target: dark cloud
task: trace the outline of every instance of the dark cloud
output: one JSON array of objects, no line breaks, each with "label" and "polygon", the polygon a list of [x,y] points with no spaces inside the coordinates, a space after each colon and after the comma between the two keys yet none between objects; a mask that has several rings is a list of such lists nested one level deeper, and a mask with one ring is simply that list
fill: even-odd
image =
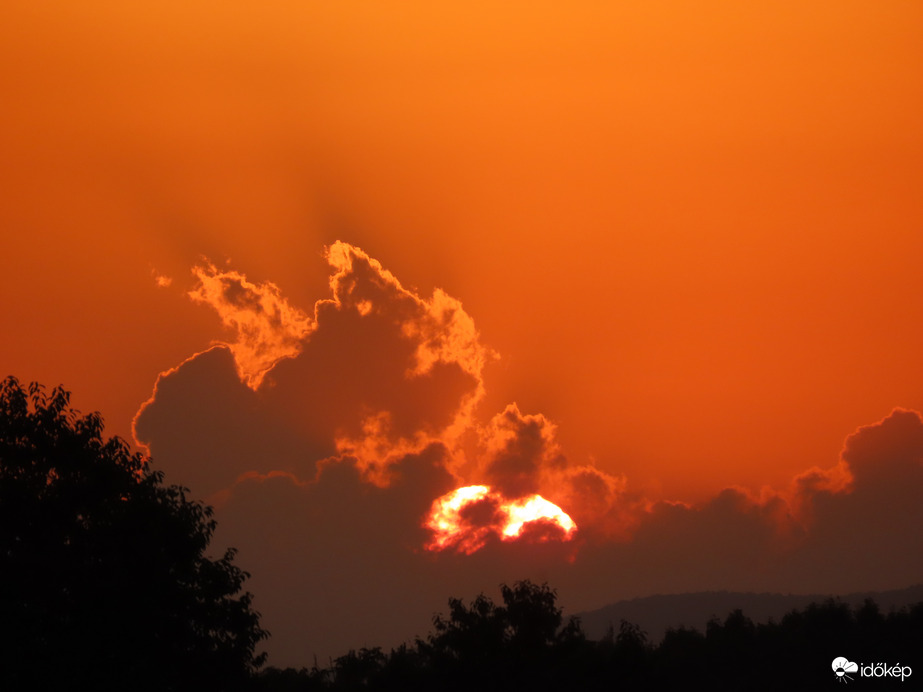
[{"label": "dark cloud", "polygon": [[807,537],[797,556],[802,578],[809,579],[823,575],[850,590],[903,586],[923,580],[923,534],[918,530],[923,524],[923,424],[918,413],[898,409],[878,423],[860,428],[847,439],[842,455],[843,462],[852,474],[851,491],[838,493],[828,490],[818,492],[811,500],[812,519]]},{"label": "dark cloud", "polygon": [[897,409],[878,424],[862,427],[847,439],[842,455],[843,460],[848,464],[856,483],[856,490],[861,495],[877,493],[882,490],[892,493],[896,486],[912,478],[916,482],[907,487],[918,485],[923,475],[923,424],[917,412]]},{"label": "dark cloud", "polygon": [[356,310],[329,302],[318,304],[316,329],[298,357],[284,360],[269,373],[266,385],[259,390],[265,404],[292,424],[332,438],[354,438],[362,435],[363,421],[382,412],[387,413],[390,438],[410,438],[421,432],[434,436],[451,425],[465,396],[475,391],[478,380],[455,363],[437,362],[425,373],[408,377],[415,366],[418,342],[404,334],[401,311],[388,312],[385,305],[364,315]]},{"label": "dark cloud", "polygon": [[436,443],[420,453],[403,458],[392,466],[392,482],[387,488],[364,482],[355,458],[331,458],[320,464],[317,479],[306,483],[289,474],[248,475],[236,482],[220,508],[218,541],[240,548],[240,561],[254,574],[249,586],[257,596],[256,607],[264,614],[264,625],[274,633],[271,651],[275,664],[310,664],[312,655],[337,655],[352,647],[412,637],[415,627],[425,628],[433,611],[440,606],[434,584],[421,584],[421,574],[430,558],[420,549],[426,537],[420,523],[431,499],[449,489],[454,481],[444,468],[444,450]]},{"label": "dark cloud", "polygon": [[427,302],[402,288],[396,280],[362,252],[339,243],[329,251],[337,269],[331,282],[334,297],[317,302],[313,321],[286,303],[272,283],[255,284],[234,272],[221,272],[211,265],[196,270],[201,285],[191,294],[195,300],[212,305],[235,332],[236,341],[208,349],[159,377],[154,394],[135,417],[135,438],[148,448],[161,467],[196,493],[208,496],[232,483],[242,472],[284,470],[312,479],[316,461],[338,452],[363,452],[363,468],[384,464],[388,458],[421,448],[432,439],[451,436],[453,426],[463,427],[481,391],[481,371],[488,354],[458,302],[438,294]]},{"label": "dark cloud", "polygon": [[898,410],[876,424],[861,428],[847,439],[840,463],[825,470],[815,468],[795,478],[789,492],[764,491],[758,497],[742,489],[726,489],[704,504],[694,506],[671,502],[656,502],[636,514],[630,540],[610,542],[598,540],[585,544],[578,558],[587,577],[584,593],[603,589],[603,579],[610,579],[611,590],[623,597],[642,594],[721,589],[766,591],[843,593],[863,590],[896,588],[919,582],[923,576],[923,537],[918,530],[923,523],[923,424],[918,413]]},{"label": "dark cloud", "polygon": [[566,462],[554,439],[556,427],[541,415],[523,415],[516,404],[510,404],[504,411],[493,418],[482,435],[485,449],[485,478],[491,485],[508,497],[519,497],[540,492],[543,477],[549,472],[563,468]]},{"label": "dark cloud", "polygon": [[[830,592],[905,586],[923,578],[923,542],[917,530],[923,520],[923,423],[917,413],[900,410],[849,437],[839,462],[807,470],[781,490],[728,488],[701,505],[649,500],[631,490],[628,481],[589,465],[569,462],[557,441],[555,425],[541,414],[524,414],[514,403],[482,424],[474,411],[484,392],[483,369],[492,356],[458,301],[438,291],[427,300],[406,289],[377,262],[352,246],[339,242],[329,249],[331,297],[316,302],[312,318],[287,304],[272,284],[255,284],[232,272],[203,271],[195,299],[215,306],[237,339],[202,352],[159,377],[153,396],[136,416],[136,434],[169,478],[217,504],[218,544],[237,546],[273,639],[269,647],[276,665],[311,665],[313,656],[341,655],[348,647],[390,645],[424,632],[449,595],[470,596],[525,577],[554,584],[569,609],[591,608],[623,597],[694,590],[735,589]],[[469,532],[442,551],[428,550],[434,535],[425,525],[435,501],[458,487],[489,483],[491,491],[459,513]],[[580,527],[572,537],[546,521],[524,525],[521,540],[505,540],[502,531],[509,501],[537,494],[562,507]],[[240,289],[212,292],[212,283]]]},{"label": "dark cloud", "polygon": [[241,474],[249,471],[294,470],[333,451],[330,441],[307,435],[297,428],[285,425],[262,406],[258,396],[239,379],[232,352],[226,347],[216,346],[189,359],[178,367],[161,375],[158,380],[152,397],[141,409],[135,419],[134,430],[136,440],[146,446],[170,482],[188,486],[197,497],[207,497],[230,486]]}]

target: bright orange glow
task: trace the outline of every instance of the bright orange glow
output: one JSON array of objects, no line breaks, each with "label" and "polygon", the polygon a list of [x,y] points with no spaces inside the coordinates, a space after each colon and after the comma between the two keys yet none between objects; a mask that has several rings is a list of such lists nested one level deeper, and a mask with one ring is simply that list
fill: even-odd
[{"label": "bright orange glow", "polygon": [[308,315],[287,303],[276,286],[270,282],[255,285],[237,271],[221,271],[211,264],[192,268],[198,284],[189,294],[194,301],[209,305],[217,311],[224,325],[237,332],[235,341],[229,344],[242,380],[253,389],[257,388],[268,370],[279,360],[297,355],[301,349],[301,342],[313,329],[312,321]]},{"label": "bright orange glow", "polygon": [[501,540],[508,541],[520,539],[528,525],[542,525],[553,529],[553,534],[543,533],[536,540],[545,541],[555,538],[559,540],[571,540],[577,528],[576,524],[561,508],[538,495],[509,500],[486,485],[474,485],[459,488],[439,498],[434,502],[425,526],[433,532],[433,538],[426,544],[427,549],[435,551],[453,548],[460,552],[471,554],[482,547],[491,535],[497,535]]},{"label": "bright orange glow", "polygon": [[571,518],[556,505],[538,495],[529,498],[511,503],[507,506],[509,520],[503,530],[503,538],[515,538],[520,536],[526,524],[541,520],[549,520],[563,529],[568,539],[576,529],[576,525]]}]

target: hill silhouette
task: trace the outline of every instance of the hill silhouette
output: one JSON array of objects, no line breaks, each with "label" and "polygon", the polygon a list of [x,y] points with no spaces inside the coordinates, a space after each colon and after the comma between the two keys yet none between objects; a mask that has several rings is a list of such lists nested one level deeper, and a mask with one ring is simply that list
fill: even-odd
[{"label": "hill silhouette", "polygon": [[[705,631],[708,622],[715,618],[721,619],[735,610],[741,610],[755,623],[766,623],[772,620],[777,621],[790,611],[807,607],[810,603],[822,603],[831,598],[831,594],[791,594],[715,591],[665,595],[658,595],[624,600],[593,610],[576,613],[585,634],[590,640],[599,640],[605,637],[610,628],[618,629],[621,620],[637,624],[647,635],[651,642],[660,642],[668,629],[682,627]],[[835,597],[839,601],[857,609],[867,600],[872,600],[885,612],[900,609],[923,601],[923,583],[898,590],[856,592]]]}]

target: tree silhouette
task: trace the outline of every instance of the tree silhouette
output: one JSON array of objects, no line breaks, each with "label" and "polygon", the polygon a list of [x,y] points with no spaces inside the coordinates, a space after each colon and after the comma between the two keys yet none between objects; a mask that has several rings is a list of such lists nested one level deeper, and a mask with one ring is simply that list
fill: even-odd
[{"label": "tree silhouette", "polygon": [[830,662],[844,654],[859,662],[914,663],[923,647],[923,603],[885,614],[870,600],[858,609],[832,599],[787,613],[780,622],[755,623],[740,610],[731,611],[723,621],[713,617],[704,632],[689,628],[669,629],[660,643],[653,646],[639,626],[624,620],[600,641],[587,640],[574,618],[562,627],[554,590],[525,581],[510,587],[502,586],[503,606],[481,594],[468,605],[459,599],[449,599],[450,613],[434,617],[434,631],[411,647],[404,645],[386,655],[379,648],[354,650],[336,660],[330,669],[264,670],[257,681],[262,692],[309,692],[320,690],[351,692],[376,692],[528,690],[532,692],[584,691],[589,692],[674,690],[686,688],[732,690],[817,690],[838,680]]},{"label": "tree silhouette", "polygon": [[560,687],[555,682],[564,668],[563,663],[575,650],[574,644],[584,641],[577,621],[570,621],[562,627],[562,611],[556,604],[556,592],[546,584],[537,585],[526,579],[511,586],[501,585],[503,605],[498,605],[481,593],[468,607],[461,599],[449,599],[450,611],[448,617],[439,614],[434,617],[434,631],[427,639],[416,642],[421,663],[428,671],[432,688],[465,690],[522,689],[541,690]]},{"label": "tree silhouette", "polygon": [[266,656],[254,654],[257,643],[266,636],[251,605],[251,595],[240,591],[248,575],[233,564],[233,549],[215,560],[205,555],[215,527],[211,508],[187,499],[183,488],[162,485],[162,473],[151,471],[142,455],[132,453],[120,438],[102,439],[103,422],[98,413],[81,416],[69,406],[70,394],[59,386],[49,394],[35,382],[25,389],[11,376],[0,383],[0,689],[182,690],[187,689],[232,690],[241,687]]}]

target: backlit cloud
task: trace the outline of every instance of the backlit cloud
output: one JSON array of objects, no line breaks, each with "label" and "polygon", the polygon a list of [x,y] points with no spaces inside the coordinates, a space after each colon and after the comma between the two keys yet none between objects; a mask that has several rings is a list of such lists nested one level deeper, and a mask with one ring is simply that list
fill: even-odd
[{"label": "backlit cloud", "polygon": [[[899,410],[848,437],[841,459],[820,460],[781,489],[727,488],[701,504],[649,499],[632,488],[630,479],[568,457],[557,438],[557,422],[509,403],[501,412],[482,411],[489,363],[495,358],[459,301],[437,290],[429,298],[418,295],[360,249],[338,241],[325,254],[331,267],[330,294],[314,302],[312,314],[290,305],[271,282],[254,283],[235,271],[200,266],[192,299],[213,306],[236,334],[160,375],[152,396],[135,417],[135,433],[171,481],[218,505],[219,542],[238,547],[272,639],[273,664],[306,664],[311,654],[338,655],[351,646],[393,644],[423,631],[448,594],[470,594],[524,577],[553,582],[570,609],[598,606],[621,597],[700,589],[827,591],[904,586],[923,575],[923,545],[916,529],[923,521],[923,423],[916,412]],[[433,507],[466,485],[484,488],[470,501],[446,506],[445,522],[463,529],[445,534]]]},{"label": "backlit cloud", "polygon": [[[399,325],[402,338],[413,346],[413,356],[407,366],[405,375],[412,378],[425,376],[440,368],[456,368],[469,377],[473,386],[468,391],[460,393],[458,409],[451,425],[445,427],[444,433],[459,433],[470,423],[469,418],[474,406],[484,393],[483,370],[486,364],[496,357],[495,353],[481,344],[473,319],[464,311],[461,302],[437,288],[431,297],[426,299],[403,287],[397,279],[376,260],[352,245],[339,241],[327,248],[326,257],[334,271],[330,281],[332,296],[331,303],[341,310],[354,311],[363,317],[384,316]],[[323,310],[327,303],[321,300],[315,309]]]},{"label": "backlit cloud", "polygon": [[289,305],[276,285],[270,282],[254,284],[237,271],[219,269],[210,263],[192,268],[198,283],[189,295],[194,301],[209,305],[217,311],[224,325],[236,331],[236,339],[228,345],[234,356],[240,377],[252,388],[257,388],[268,370],[281,359],[296,356],[303,340],[313,329],[312,320],[302,311]]}]

